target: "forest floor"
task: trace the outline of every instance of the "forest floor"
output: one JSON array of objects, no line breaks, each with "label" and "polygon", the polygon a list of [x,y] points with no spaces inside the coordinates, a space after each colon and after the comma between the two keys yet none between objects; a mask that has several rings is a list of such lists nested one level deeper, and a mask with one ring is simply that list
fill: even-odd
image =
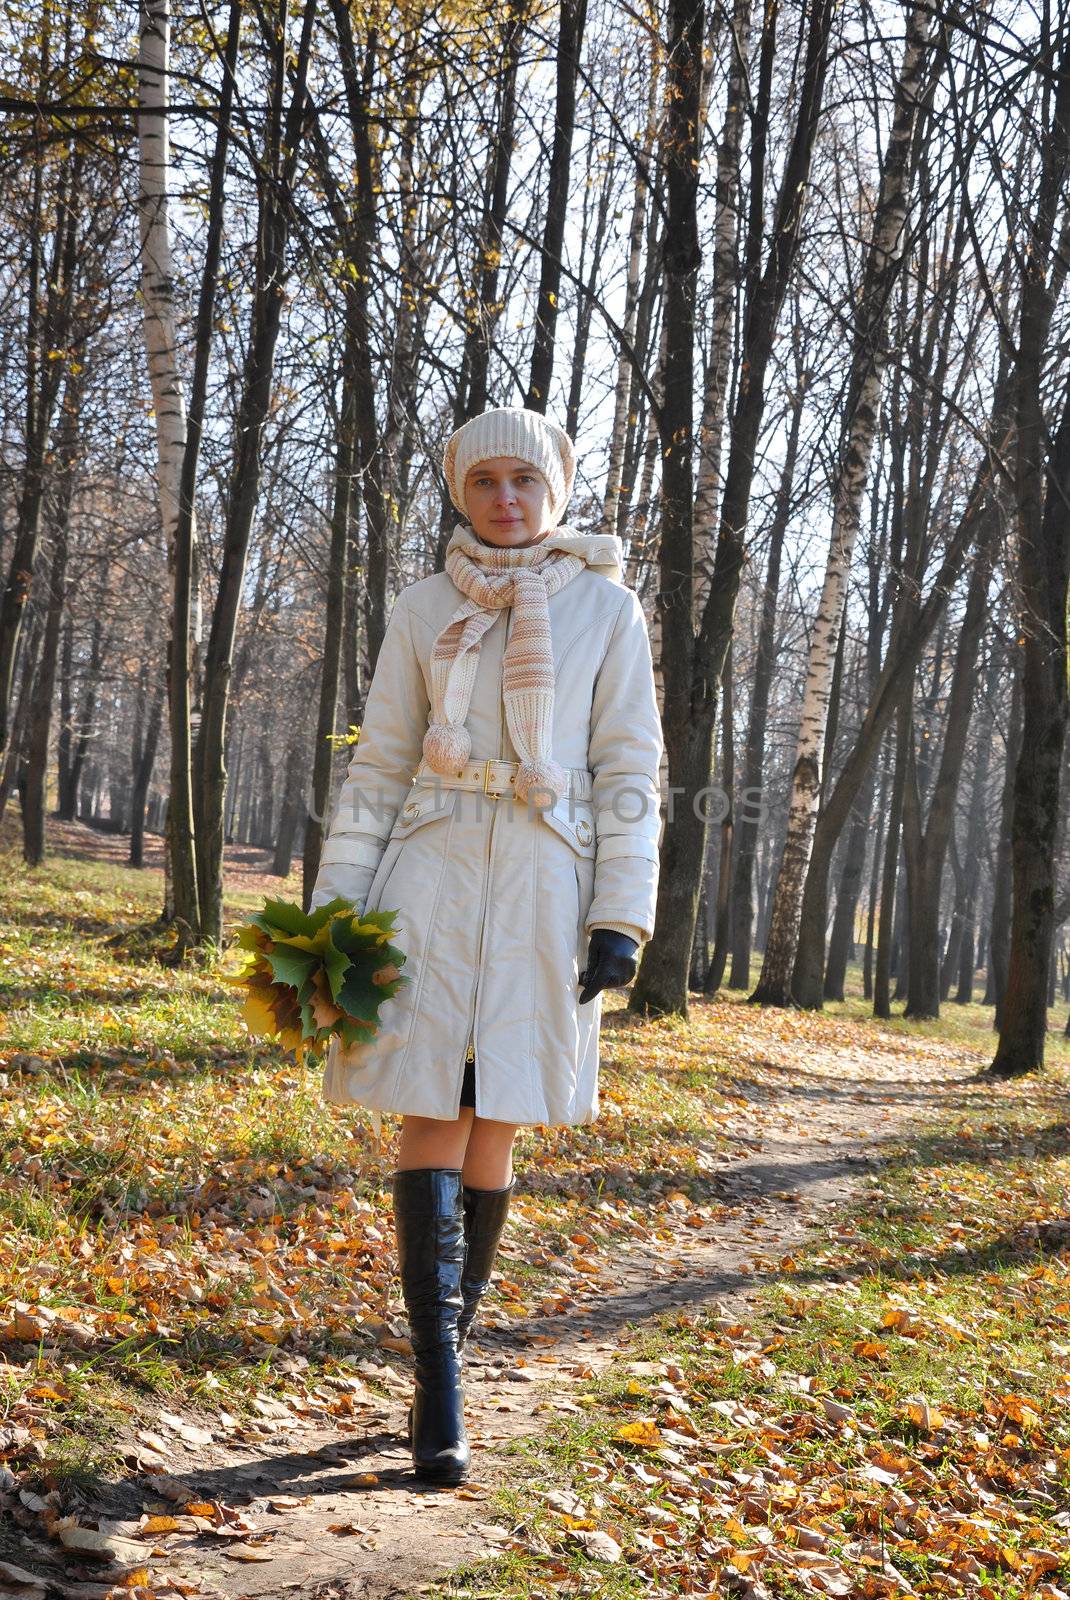
[{"label": "forest floor", "polygon": [[[32,873],[19,861],[9,820],[0,858],[0,1596],[150,1599],[154,1595],[369,1597],[738,1596],[751,1600],[927,1594],[1056,1600],[1070,1592],[1070,1146],[1066,1110],[1070,1049],[1053,1028],[1046,1075],[1011,1085],[978,1076],[993,1054],[990,1007],[947,1005],[939,1023],[873,1020],[852,970],[848,999],[817,1014],[749,1008],[742,993],[692,1002],[688,1020],[630,1018],[621,990],[605,996],[600,1118],[585,1129],[523,1129],[514,1156],[519,1181],[492,1287],[471,1340],[466,1395],[473,1473],[463,1488],[419,1488],[403,1432],[412,1368],[393,1256],[389,1198],[396,1118],[378,1145],[362,1111],[338,1112],[320,1101],[317,1072],[251,1045],[219,973],[166,967],[145,928],[159,904],[160,868],[123,866],[123,839],[52,825],[49,862]],[[298,882],[269,877],[263,852],[242,851],[226,863],[230,924],[272,892],[295,897]]]}]

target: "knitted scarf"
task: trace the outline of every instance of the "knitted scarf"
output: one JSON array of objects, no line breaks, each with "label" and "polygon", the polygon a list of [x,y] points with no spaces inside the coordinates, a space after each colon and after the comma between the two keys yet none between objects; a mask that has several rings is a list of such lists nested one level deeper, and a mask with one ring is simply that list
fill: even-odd
[{"label": "knitted scarf", "polygon": [[587,567],[622,583],[622,542],[616,534],[583,534],[561,524],[532,546],[507,548],[486,544],[465,524],[457,524],[447,547],[444,568],[465,598],[434,641],[431,653],[431,716],[423,742],[424,761],[441,775],[456,773],[471,756],[471,738],[465,724],[476,677],[482,638],[501,608],[513,605],[516,615],[503,660],[503,699],[510,737],[521,759],[513,791],[518,799],[526,800],[533,789],[550,790],[554,801],[567,790],[565,768],[553,759],[551,746],[555,680],[547,599]]}]

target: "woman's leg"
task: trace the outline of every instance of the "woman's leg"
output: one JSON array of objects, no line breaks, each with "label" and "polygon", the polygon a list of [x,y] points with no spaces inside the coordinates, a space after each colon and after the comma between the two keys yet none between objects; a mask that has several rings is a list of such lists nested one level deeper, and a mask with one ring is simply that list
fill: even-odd
[{"label": "woman's leg", "polygon": [[458,1118],[452,1121],[409,1115],[403,1117],[396,1170],[420,1168],[462,1168],[474,1114],[470,1108],[462,1107]]},{"label": "woman's leg", "polygon": [[470,1106],[462,1105],[458,1117],[451,1121],[409,1115],[403,1116],[396,1173],[438,1170],[444,1175],[459,1172],[465,1246],[461,1288],[463,1304],[457,1323],[458,1347],[463,1346],[480,1302],[488,1286],[499,1242],[509,1211],[513,1187],[512,1150],[518,1125],[476,1116]]},{"label": "woman's leg", "polygon": [[447,1484],[464,1481],[471,1459],[464,1421],[457,1322],[464,1311],[463,1276],[466,1251],[462,1165],[473,1112],[465,1107],[454,1121],[412,1116],[403,1117],[399,1152],[392,1183],[399,1269],[415,1363],[415,1388],[409,1422],[414,1468],[419,1476]]},{"label": "woman's leg", "polygon": [[506,1187],[512,1180],[512,1149],[518,1125],[477,1117],[470,1108],[462,1107],[458,1118],[452,1121],[408,1115],[403,1117],[397,1164],[397,1170],[417,1168],[458,1168],[462,1170],[464,1183],[472,1188],[489,1189]]},{"label": "woman's leg", "polygon": [[502,1232],[508,1216],[514,1184],[511,1156],[517,1125],[476,1116],[465,1152],[463,1171],[463,1196],[465,1219],[466,1252],[462,1289],[464,1307],[458,1321],[458,1347],[463,1349],[482,1298],[488,1288]]},{"label": "woman's leg", "polygon": [[512,1182],[512,1151],[517,1125],[474,1116],[464,1152],[463,1167],[463,1180],[466,1186],[477,1189],[500,1189]]}]

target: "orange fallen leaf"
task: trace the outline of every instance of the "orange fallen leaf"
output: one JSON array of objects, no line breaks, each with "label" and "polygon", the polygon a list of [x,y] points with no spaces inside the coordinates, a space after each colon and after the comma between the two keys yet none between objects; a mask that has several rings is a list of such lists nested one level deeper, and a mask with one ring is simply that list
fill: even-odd
[{"label": "orange fallen leaf", "polygon": [[645,1419],[624,1424],[617,1430],[616,1437],[627,1442],[649,1447],[656,1447],[664,1441],[659,1427],[653,1421]]}]

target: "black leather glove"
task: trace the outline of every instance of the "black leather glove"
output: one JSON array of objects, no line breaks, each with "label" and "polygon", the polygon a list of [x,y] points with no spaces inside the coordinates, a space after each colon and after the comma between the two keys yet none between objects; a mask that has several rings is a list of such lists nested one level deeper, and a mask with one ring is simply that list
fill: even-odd
[{"label": "black leather glove", "polygon": [[578,975],[582,986],[579,998],[579,1004],[590,1002],[603,988],[626,986],[635,977],[637,966],[635,957],[639,943],[629,936],[612,929],[597,927],[592,930],[589,941],[587,964]]}]

